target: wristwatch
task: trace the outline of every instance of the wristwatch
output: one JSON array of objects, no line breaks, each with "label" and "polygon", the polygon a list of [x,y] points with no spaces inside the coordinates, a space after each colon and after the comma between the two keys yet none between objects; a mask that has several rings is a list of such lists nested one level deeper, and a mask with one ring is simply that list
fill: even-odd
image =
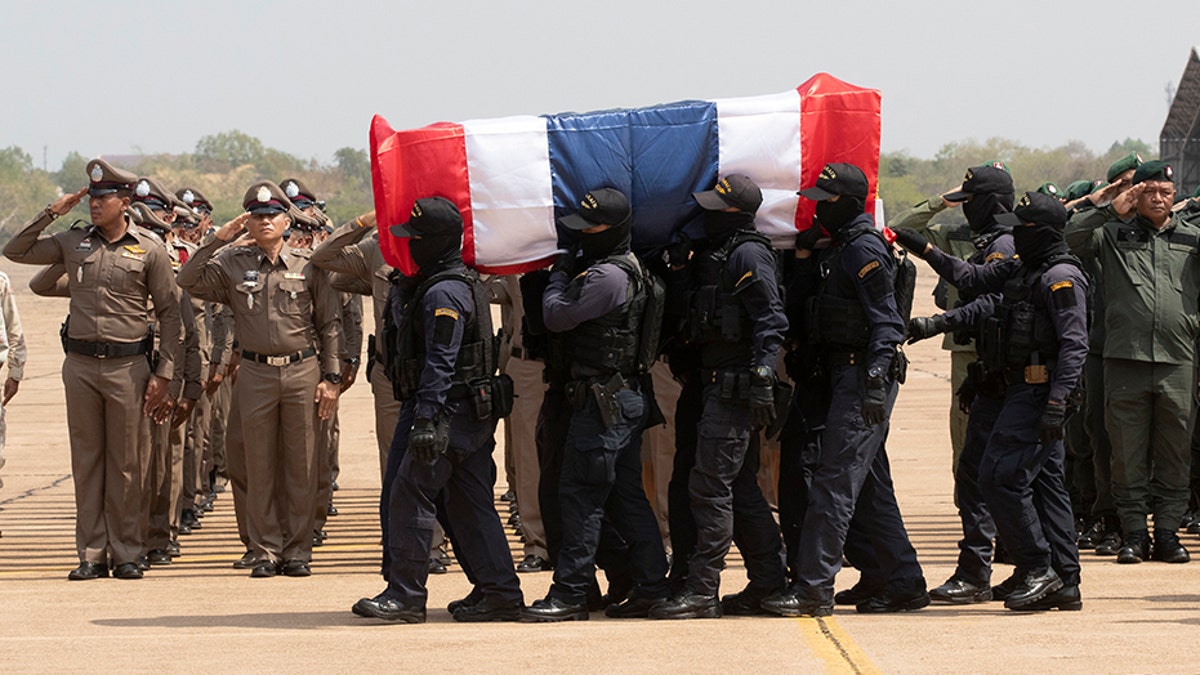
[{"label": "wristwatch", "polygon": [[323,380],[332,384],[338,385],[342,382],[342,378],[340,373],[327,373],[322,376]]}]

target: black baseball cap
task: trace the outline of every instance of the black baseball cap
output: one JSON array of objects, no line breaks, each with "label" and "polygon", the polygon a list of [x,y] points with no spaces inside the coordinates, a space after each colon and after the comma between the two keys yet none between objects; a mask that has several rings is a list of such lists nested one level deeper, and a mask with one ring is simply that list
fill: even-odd
[{"label": "black baseball cap", "polygon": [[1065,207],[1057,197],[1036,191],[1031,191],[1026,193],[1015,206],[1013,212],[1000,214],[995,217],[996,222],[1002,225],[1015,226],[1031,223],[1039,225],[1048,225],[1061,229],[1065,227],[1068,217]]},{"label": "black baseball cap", "polygon": [[992,164],[988,164],[969,168],[966,173],[961,188],[957,191],[944,195],[944,199],[951,202],[963,202],[975,193],[994,194],[1012,194],[1014,190],[1012,176],[1007,171]]},{"label": "black baseball cap", "polygon": [[816,181],[815,186],[800,190],[797,194],[813,201],[824,201],[836,196],[843,196],[855,197],[866,200],[869,190],[869,184],[866,176],[862,170],[853,164],[843,163],[832,163],[824,166]]},{"label": "black baseball cap", "polygon": [[390,231],[394,236],[404,238],[423,235],[438,236],[461,235],[463,230],[463,220],[460,212],[454,203],[444,197],[436,196],[416,200],[407,222],[390,227]]},{"label": "black baseball cap", "polygon": [[756,213],[763,201],[762,192],[758,185],[746,175],[738,174],[730,174],[719,180],[712,190],[692,193],[696,201],[704,210],[719,211],[732,207],[751,214]]},{"label": "black baseball cap", "polygon": [[615,226],[623,225],[631,216],[631,207],[625,195],[615,188],[600,188],[587,193],[581,201],[579,210],[575,213],[560,218],[558,222],[568,229],[578,231],[604,224]]}]

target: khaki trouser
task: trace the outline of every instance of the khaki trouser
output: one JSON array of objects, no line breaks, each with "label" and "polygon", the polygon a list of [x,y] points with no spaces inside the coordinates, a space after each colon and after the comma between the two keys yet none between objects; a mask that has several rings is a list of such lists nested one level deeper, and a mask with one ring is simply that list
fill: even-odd
[{"label": "khaki trouser", "polygon": [[379,454],[381,485],[386,471],[388,454],[397,422],[399,417],[401,406],[400,402],[395,400],[392,385],[380,365],[376,364],[372,369],[369,379],[375,403],[375,428]]},{"label": "khaki trouser", "polygon": [[328,420],[318,420],[315,452],[317,464],[317,484],[314,505],[314,531],[324,530],[328,515],[328,507],[332,502],[333,457],[336,452],[337,434],[338,434],[337,419],[336,414]]},{"label": "khaki trouser", "polygon": [[68,353],[62,366],[76,503],[76,544],[80,562],[104,563],[110,550],[115,564],[133,563],[142,552],[141,473],[139,461],[139,443],[147,418],[142,414],[143,400],[150,371],[145,355],[103,359]]},{"label": "khaki trouser", "polygon": [[247,470],[239,401],[238,387],[230,385],[229,404],[223,443],[226,469],[234,504],[235,517],[239,538],[247,550],[251,550],[247,513]]},{"label": "khaki trouser", "polygon": [[206,491],[207,486],[202,475],[210,427],[211,402],[207,395],[202,394],[186,424],[183,475],[183,488],[176,506],[177,512],[175,522],[177,526],[183,510],[194,508],[196,495]]},{"label": "khaki trouser", "polygon": [[960,409],[956,393],[966,379],[968,366],[979,358],[975,351],[952,351],[951,356],[951,405],[949,415],[949,424],[952,449],[952,475],[957,475],[957,469],[965,441],[968,415]]},{"label": "khaki trouser", "polygon": [[516,396],[510,416],[504,420],[504,434],[507,462],[510,455],[515,480],[510,485],[515,493],[525,539],[524,552],[526,556],[535,555],[545,559],[550,558],[546,546],[546,538],[538,496],[540,473],[535,436],[537,418],[542,402],[545,386],[542,380],[542,363],[510,357],[504,371],[513,379]]},{"label": "khaki trouser", "polygon": [[[658,524],[660,532],[669,551],[668,488],[673,469],[675,450],[674,414],[665,414],[666,424],[647,428],[643,434],[642,457],[642,477],[643,487]],[[668,366],[660,360],[651,368],[655,397],[665,411],[670,411],[679,397],[681,386],[672,376]]]},{"label": "khaki trouser", "polygon": [[246,462],[247,522],[251,544],[260,560],[273,562],[310,561],[318,474],[316,447],[318,419],[313,398],[320,376],[318,358],[309,359],[279,367],[243,360],[236,384]]},{"label": "khaki trouser", "polygon": [[165,550],[167,546],[178,535],[178,520],[175,508],[182,488],[183,468],[183,433],[181,428],[171,429],[169,418],[165,423],[150,423],[150,454],[148,492],[144,500],[146,504],[147,529],[144,545],[145,550]]},{"label": "khaki trouser", "polygon": [[202,471],[206,482],[205,487],[211,489],[207,482],[209,472],[215,470],[218,475],[228,477],[228,470],[226,464],[226,437],[229,425],[233,384],[231,379],[227,377],[218,386],[211,401],[210,422],[208,441],[205,452],[205,466]]}]

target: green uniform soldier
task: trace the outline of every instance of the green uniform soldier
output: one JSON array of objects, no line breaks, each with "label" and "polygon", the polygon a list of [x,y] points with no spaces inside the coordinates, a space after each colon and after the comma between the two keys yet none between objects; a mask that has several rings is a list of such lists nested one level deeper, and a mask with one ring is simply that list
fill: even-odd
[{"label": "green uniform soldier", "polygon": [[[108,575],[107,560],[110,555],[118,578],[141,578],[137,560],[142,548],[141,517],[141,473],[138,461],[138,441],[148,416],[162,416],[175,365],[175,350],[164,350],[152,374],[147,356],[151,348],[149,299],[153,300],[156,325],[164,345],[178,344],[181,334],[179,304],[168,253],[154,237],[128,221],[126,214],[136,176],[98,159],[88,163],[89,187],[59,198],[24,227],[4,248],[4,254],[16,263],[64,265],[71,301],[64,346],[67,352],[62,372],[66,397],[76,501],[76,543],[80,564],[67,578],[77,581]],[[43,237],[41,232],[80,202],[87,193],[92,224]]]},{"label": "green uniform soldier", "polygon": [[[330,419],[337,407],[340,377],[338,356],[340,313],[337,294],[305,253],[286,247],[281,236],[288,225],[308,218],[299,212],[276,184],[264,180],[251,186],[242,203],[247,212],[219,228],[213,241],[201,247],[181,269],[177,281],[186,290],[200,298],[230,305],[243,357],[236,385],[246,464],[247,531],[257,559],[252,577],[271,577],[280,572],[289,576],[309,576],[317,476],[316,437],[319,420]],[[247,228],[250,234],[222,250]]]},{"label": "green uniform soldier", "polygon": [[1126,540],[1118,555],[1118,563],[1138,563],[1151,555],[1147,518],[1153,509],[1155,524],[1153,558],[1168,562],[1187,562],[1190,556],[1175,534],[1187,509],[1190,442],[1196,382],[1195,345],[1200,327],[1197,299],[1200,293],[1200,230],[1170,213],[1175,191],[1171,167],[1162,161],[1150,161],[1137,168],[1128,187],[1118,181],[1090,196],[1097,208],[1078,212],[1068,224],[1064,236],[1076,256],[1100,261],[1100,282],[1105,296],[1104,389],[1107,429],[1112,445],[1112,486],[1114,503]]}]

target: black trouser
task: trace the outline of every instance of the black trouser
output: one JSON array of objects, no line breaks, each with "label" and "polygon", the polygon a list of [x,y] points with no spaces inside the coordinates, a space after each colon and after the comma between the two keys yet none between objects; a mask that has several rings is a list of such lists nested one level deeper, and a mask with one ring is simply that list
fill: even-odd
[{"label": "black trouser", "polygon": [[[411,453],[403,452],[389,490],[387,536],[389,559],[387,570],[388,594],[409,606],[426,606],[429,559],[439,492],[443,495],[447,535],[455,534],[451,541],[460,563],[482,595],[506,602],[520,602],[522,597],[511,554],[494,502],[496,467],[493,459],[495,422],[475,422],[462,413],[451,415],[450,449],[432,465],[414,462]],[[411,423],[411,405],[402,410],[396,436],[406,449],[409,427],[402,427],[406,419]],[[397,454],[394,440],[392,456]]]},{"label": "black trouser", "polygon": [[996,533],[996,526],[982,494],[979,483],[979,473],[988,442],[1003,405],[1003,398],[977,394],[971,405],[962,453],[955,478],[955,497],[962,526],[963,535],[958,544],[960,549],[955,574],[967,581],[980,586],[990,585],[993,543]]},{"label": "black trouser", "polygon": [[695,461],[689,480],[689,490],[697,531],[695,549],[690,558],[686,589],[701,595],[717,595],[720,575],[736,529],[749,583],[747,590],[757,594],[767,594],[782,587],[785,582],[785,569],[780,530],[757,483],[758,453],[757,434],[752,424],[748,405],[743,401],[726,401],[721,399],[718,385],[710,384],[703,389],[703,414],[700,421]]},{"label": "black trouser", "polygon": [[1044,411],[1049,392],[1049,384],[1034,385],[1018,383],[1009,386],[980,467],[980,485],[1000,535],[1015,561],[1018,575],[1052,566],[1068,585],[1079,583],[1079,564],[1070,499],[1064,484],[1064,449],[1061,440],[1045,445],[1040,440],[1040,418]]},{"label": "black trouser", "polygon": [[621,414],[610,426],[605,425],[595,398],[587,396],[583,408],[573,412],[562,457],[559,497],[561,506],[563,538],[549,595],[576,604],[583,604],[594,578],[594,563],[606,515],[628,545],[630,569],[638,596],[652,599],[666,597],[668,589],[666,579],[667,565],[657,522],[646,498],[641,479],[641,434],[646,416],[646,401],[637,389],[626,389],[615,393]]}]

